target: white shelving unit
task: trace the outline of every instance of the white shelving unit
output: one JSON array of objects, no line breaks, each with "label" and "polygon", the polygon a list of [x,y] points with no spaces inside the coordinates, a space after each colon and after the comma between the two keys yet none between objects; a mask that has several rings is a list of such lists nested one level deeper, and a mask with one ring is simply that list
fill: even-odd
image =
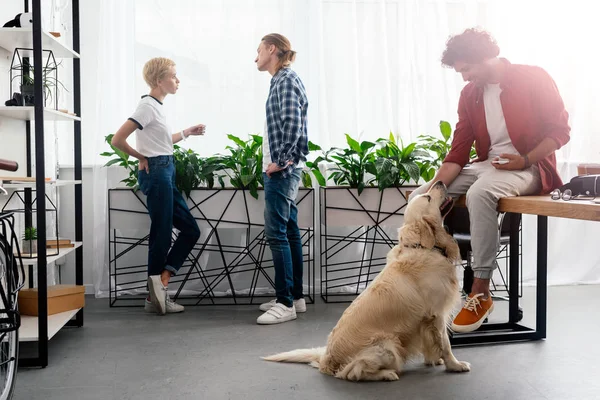
[{"label": "white shelving unit", "polygon": [[[17,28],[0,28],[0,47],[3,48],[12,53],[17,48],[33,49],[33,31],[31,27]],[[58,39],[46,32],[42,32],[42,45],[43,49],[52,51],[57,58],[78,58],[81,56],[76,52],[62,44]],[[26,57],[28,56],[33,58],[33,51],[26,52],[21,53]]]},{"label": "white shelving unit", "polygon": [[[17,120],[28,121],[35,121],[34,110],[34,106],[0,106],[0,117],[3,117]],[[81,121],[80,117],[75,116],[59,111],[49,108],[44,108],[44,121]]]},{"label": "white shelving unit", "polygon": [[[23,189],[28,188],[35,189],[36,185],[36,182],[19,182],[9,181],[12,183],[6,183],[2,185],[5,189]],[[55,180],[53,181],[46,181],[46,184],[59,187],[64,186],[78,185],[83,182],[79,180]]]},{"label": "white shelving unit", "polygon": [[[48,363],[48,341],[53,337],[66,325],[79,327],[83,326],[83,308],[49,316],[47,316],[47,268],[49,264],[66,256],[71,253],[75,254],[76,285],[83,285],[83,260],[82,245],[83,231],[82,178],[81,121],[80,115],[72,115],[44,106],[42,96],[36,95],[34,100],[35,106],[28,107],[18,106],[0,106],[0,119],[9,119],[25,121],[24,133],[27,137],[27,154],[34,153],[35,168],[28,162],[26,175],[39,177],[31,182],[16,181],[2,185],[7,189],[24,189],[29,209],[36,213],[37,224],[33,225],[30,214],[25,218],[31,219],[27,223],[37,227],[39,232],[44,232],[46,228],[44,206],[46,187],[74,185],[75,205],[74,210],[75,230],[74,247],[60,248],[57,256],[47,256],[45,249],[38,253],[35,259],[22,258],[23,264],[29,266],[30,275],[37,273],[38,301],[39,317],[29,316],[22,316],[19,332],[19,341],[37,342],[38,357],[19,360],[19,366],[35,366],[46,367]],[[35,67],[35,93],[43,93],[44,89],[42,86],[43,56],[44,51],[51,51],[55,59],[73,59],[73,108],[76,114],[81,114],[79,45],[80,41],[79,0],[71,0],[72,18],[72,49],[63,43],[65,38],[58,39],[46,32],[41,31],[41,0],[32,0],[24,5],[24,12],[33,12],[33,26],[24,28],[0,28],[0,47],[13,54],[17,48],[22,59],[24,68]],[[57,121],[73,124],[74,158],[74,180],[65,180],[45,181],[44,126],[45,121]],[[45,246],[43,233],[38,239],[38,246]],[[29,144],[35,139],[35,149],[30,149]],[[29,279],[29,286],[33,286],[33,279]],[[0,74],[1,80],[6,75]],[[41,111],[36,115],[36,109]]]},{"label": "white shelving unit", "polygon": [[[38,316],[21,316],[21,326],[19,330],[19,342],[34,342],[39,340],[38,329]],[[47,339],[49,340],[57,334],[77,313],[80,309],[71,310],[61,313],[50,315],[48,317],[48,335]]]},{"label": "white shelving unit", "polygon": [[[74,246],[66,248],[59,248],[59,252],[57,255],[47,256],[47,264],[52,263],[59,260],[83,245],[83,242],[73,242]],[[23,265],[37,265],[37,258],[22,258]]]}]

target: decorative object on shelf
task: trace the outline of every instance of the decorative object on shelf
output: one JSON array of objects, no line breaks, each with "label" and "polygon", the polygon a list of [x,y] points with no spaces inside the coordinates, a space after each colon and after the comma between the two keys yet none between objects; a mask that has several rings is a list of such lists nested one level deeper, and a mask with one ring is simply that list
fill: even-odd
[{"label": "decorative object on shelf", "polygon": [[70,239],[64,238],[51,238],[47,240],[47,245],[46,247],[51,249],[56,248],[72,248],[76,245]]},{"label": "decorative object on shelf", "polygon": [[[2,208],[1,212],[12,212],[15,214],[23,214],[25,217],[25,221],[36,221],[35,215],[38,211],[34,208],[30,207],[26,207],[26,199],[25,190],[15,190],[10,196]],[[30,259],[37,258],[37,228],[31,227],[25,227],[23,238],[23,244],[21,254],[21,259]],[[56,222],[51,229],[49,223],[47,226],[50,230],[52,237],[59,238],[58,229],[58,209],[46,193],[46,209],[42,211],[46,213],[46,220]],[[59,254],[58,242],[55,238],[52,242],[47,239],[46,242],[47,251],[46,252],[47,256],[54,256]],[[47,248],[50,243],[56,244],[55,247]],[[33,198],[31,204],[35,204],[37,199]],[[30,190],[35,194],[35,190],[27,189]]]},{"label": "decorative object on shelf", "polygon": [[37,229],[34,227],[27,227],[23,235],[22,248],[22,254],[37,254]]},{"label": "decorative object on shelf", "polygon": [[[85,287],[81,285],[62,285],[56,285],[48,286],[47,293],[48,301],[47,305],[48,309],[48,315],[52,315],[71,310],[79,309],[85,307]],[[38,288],[26,288],[19,291],[18,301],[19,309],[21,315],[38,316]]]},{"label": "decorative object on shelf", "polygon": [[5,102],[5,106],[25,106],[25,102],[23,96],[19,93],[15,92],[14,94],[13,92],[13,97]]},{"label": "decorative object on shelf", "polygon": [[28,27],[32,26],[33,20],[33,18],[32,13],[20,13],[15,16],[15,18],[9,21],[2,26],[5,27],[14,27],[19,28],[24,27]]},{"label": "decorative object on shelf", "polygon": [[[24,60],[25,56],[20,53],[31,49],[16,48],[13,53],[10,71],[10,81],[9,90],[14,93],[11,103],[4,103],[8,106],[12,105],[25,106],[33,106],[35,102],[34,91],[34,67]],[[47,54],[42,71],[42,78],[44,97],[44,106],[46,106],[49,99],[54,99],[54,109],[58,109],[58,101],[59,89],[69,92],[58,78],[58,68],[62,62],[57,63],[52,51],[48,50],[43,50],[43,54]],[[19,86],[21,97],[15,96],[17,93],[13,91],[13,85],[19,77],[20,85]]]}]

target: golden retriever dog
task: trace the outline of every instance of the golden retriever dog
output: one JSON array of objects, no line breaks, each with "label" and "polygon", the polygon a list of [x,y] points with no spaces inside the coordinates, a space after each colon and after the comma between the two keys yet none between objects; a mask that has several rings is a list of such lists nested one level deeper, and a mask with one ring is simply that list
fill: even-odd
[{"label": "golden retriever dog", "polygon": [[443,182],[436,182],[427,193],[413,197],[406,207],[403,226],[399,230],[399,244],[388,253],[386,266],[367,288],[351,303],[329,335],[326,347],[296,350],[264,357],[268,361],[306,363],[319,369],[321,373],[352,381],[366,381],[397,380],[404,364],[410,359],[422,354],[427,366],[444,364],[447,371],[465,372],[470,370],[470,363],[458,361],[452,353],[447,330],[453,308],[459,299],[459,287],[455,270],[455,262],[461,259],[456,241],[443,228],[443,218],[452,207],[452,201]]}]

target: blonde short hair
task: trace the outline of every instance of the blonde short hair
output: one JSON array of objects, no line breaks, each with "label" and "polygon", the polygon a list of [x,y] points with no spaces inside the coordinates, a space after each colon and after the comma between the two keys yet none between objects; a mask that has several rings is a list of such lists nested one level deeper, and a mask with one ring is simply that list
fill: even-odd
[{"label": "blonde short hair", "polygon": [[159,57],[150,60],[145,63],[143,70],[143,75],[144,79],[148,85],[152,88],[157,87],[159,79],[163,78],[166,73],[168,72],[170,67],[175,66],[175,62],[167,58]]}]

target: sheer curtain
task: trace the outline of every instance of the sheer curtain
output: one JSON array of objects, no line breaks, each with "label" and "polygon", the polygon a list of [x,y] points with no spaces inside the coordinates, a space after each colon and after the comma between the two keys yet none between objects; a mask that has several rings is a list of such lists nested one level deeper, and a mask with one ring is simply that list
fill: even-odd
[{"label": "sheer curtain", "polygon": [[[298,54],[294,68],[304,80],[309,96],[309,138],[324,147],[344,145],[346,133],[364,140],[373,140],[393,132],[400,135],[406,143],[424,133],[437,134],[439,120],[455,123],[458,97],[464,82],[453,70],[442,67],[439,60],[448,36],[472,26],[480,26],[489,30],[497,39],[503,55],[515,63],[535,64],[545,68],[555,79],[571,115],[572,141],[559,152],[559,170],[566,181],[576,174],[576,163],[600,161],[600,136],[594,132],[600,120],[598,115],[600,80],[595,71],[599,60],[591,41],[600,31],[584,1],[552,3],[535,1],[463,0],[313,0],[299,1],[277,0],[181,0],[125,1],[107,0],[81,10],[89,24],[83,26],[82,52],[86,79],[96,78],[92,87],[83,92],[87,162],[94,166],[91,198],[93,218],[93,250],[86,243],[86,252],[92,256],[96,294],[105,295],[108,272],[106,249],[106,189],[117,184],[112,171],[99,167],[106,160],[96,155],[105,150],[103,139],[105,135],[115,132],[147,89],[141,75],[142,66],[147,59],[157,56],[172,57],[176,62],[181,85],[178,94],[166,98],[165,109],[174,131],[200,122],[207,125],[207,135],[183,143],[204,156],[224,151],[228,133],[243,137],[252,133],[261,133],[264,125],[264,103],[268,92],[270,75],[256,71],[254,60],[261,37],[270,32],[279,32],[288,37]],[[551,284],[592,283],[600,281],[600,259],[591,242],[600,232],[599,224],[550,219],[549,280]],[[527,249],[535,248],[535,218],[525,218],[525,281],[532,282],[535,275],[535,254]]]}]

